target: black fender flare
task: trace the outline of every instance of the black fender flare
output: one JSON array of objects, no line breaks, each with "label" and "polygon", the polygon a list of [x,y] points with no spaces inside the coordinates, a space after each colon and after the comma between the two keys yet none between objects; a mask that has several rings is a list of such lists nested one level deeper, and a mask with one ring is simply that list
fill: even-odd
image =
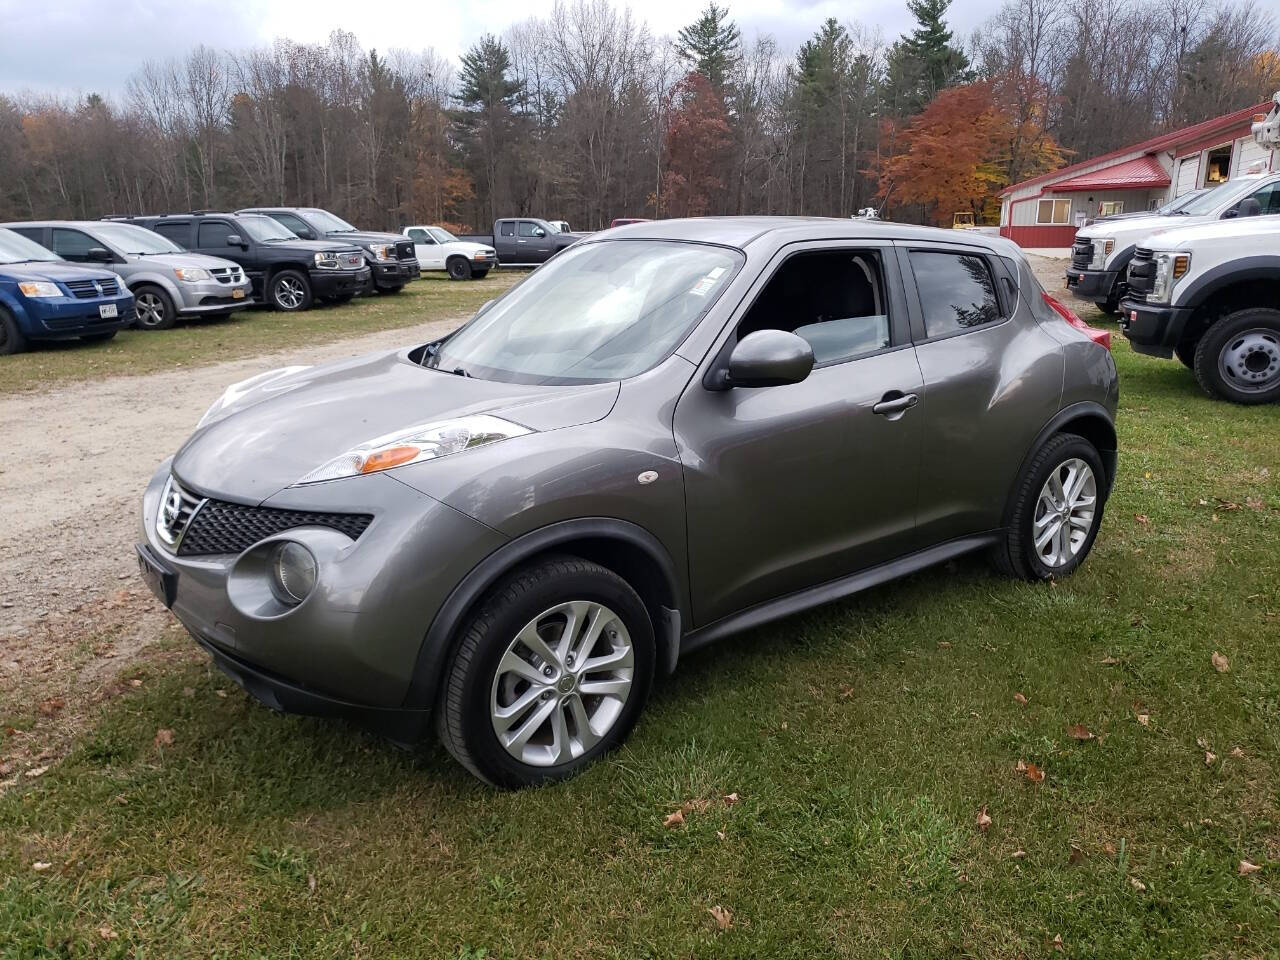
[{"label": "black fender flare", "polygon": [[1193,281],[1179,299],[1178,305],[1195,309],[1203,305],[1211,296],[1237,283],[1254,280],[1280,281],[1280,256],[1264,256],[1243,257],[1231,260],[1210,269]]},{"label": "black fender flare", "polygon": [[455,646],[457,629],[468,612],[497,581],[526,560],[562,545],[584,540],[614,540],[641,551],[652,561],[662,577],[666,594],[675,605],[674,609],[664,606],[664,617],[653,624],[659,644],[659,669],[669,672],[674,668],[683,624],[688,622],[688,591],[682,587],[674,561],[659,539],[639,525],[615,518],[591,517],[561,521],[530,531],[507,542],[490,554],[459,581],[434,616],[421,645],[403,704],[408,710],[433,711],[447,661]]},{"label": "black fender flare", "polygon": [[[1003,524],[1008,527],[1008,512],[1018,483],[1029,463],[1049,438],[1061,431],[1063,426],[1072,421],[1085,417],[1099,419],[1106,423],[1113,439],[1116,435],[1114,417],[1103,405],[1095,401],[1079,401],[1060,409],[1041,429],[1026,452],[1006,494],[1006,506]],[[1118,453],[1113,442],[1113,449],[1098,449],[1107,472],[1107,494],[1113,487],[1118,465]]]}]

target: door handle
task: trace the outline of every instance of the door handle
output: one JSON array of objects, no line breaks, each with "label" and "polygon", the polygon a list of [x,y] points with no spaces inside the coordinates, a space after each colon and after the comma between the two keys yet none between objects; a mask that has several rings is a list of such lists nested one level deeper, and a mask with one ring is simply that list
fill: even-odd
[{"label": "door handle", "polygon": [[872,406],[872,410],[874,414],[886,416],[891,419],[896,419],[909,409],[917,405],[919,398],[915,393],[903,394],[899,391],[890,391],[884,395],[881,401]]}]

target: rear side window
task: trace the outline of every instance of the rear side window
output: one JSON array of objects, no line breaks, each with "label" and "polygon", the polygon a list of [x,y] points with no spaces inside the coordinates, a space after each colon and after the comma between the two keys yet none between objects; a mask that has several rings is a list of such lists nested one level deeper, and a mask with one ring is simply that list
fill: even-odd
[{"label": "rear side window", "polygon": [[221,221],[206,221],[199,224],[197,246],[201,248],[227,247],[227,238],[236,233],[235,229],[228,223]]},{"label": "rear side window", "polygon": [[160,222],[151,227],[154,231],[169,239],[179,246],[185,248],[190,242],[190,222]]},{"label": "rear side window", "polygon": [[505,221],[500,223],[500,235],[506,237],[510,237],[514,236],[515,226],[513,221]]},{"label": "rear side window", "polygon": [[316,234],[300,217],[287,213],[268,214],[299,237],[305,239],[316,239]]},{"label": "rear side window", "polygon": [[8,228],[32,241],[43,245],[44,241],[44,228],[40,227],[12,227]]},{"label": "rear side window", "polygon": [[87,253],[91,248],[103,246],[81,231],[65,228],[54,228],[52,232],[52,245],[54,252],[65,259],[75,262],[83,262],[87,260]]},{"label": "rear side window", "polygon": [[973,255],[919,251],[911,251],[910,260],[918,288],[927,336],[933,338],[963,331],[1001,320],[1002,316],[992,276],[985,258]]}]

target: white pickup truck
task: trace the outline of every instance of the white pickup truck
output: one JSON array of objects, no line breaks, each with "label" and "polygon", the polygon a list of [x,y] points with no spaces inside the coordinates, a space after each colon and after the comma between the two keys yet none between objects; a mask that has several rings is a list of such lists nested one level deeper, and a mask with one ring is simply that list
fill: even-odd
[{"label": "white pickup truck", "polygon": [[1259,404],[1280,400],[1280,216],[1262,216],[1171,229],[1144,237],[1128,265],[1126,296],[1120,304],[1122,330],[1137,352],[1167,357],[1174,355],[1192,370],[1203,389],[1212,396],[1242,404]]},{"label": "white pickup truck", "polygon": [[496,250],[490,245],[461,240],[442,227],[426,225],[404,227],[401,233],[414,241],[416,255],[421,271],[446,271],[452,280],[482,279],[490,270],[498,265]]}]

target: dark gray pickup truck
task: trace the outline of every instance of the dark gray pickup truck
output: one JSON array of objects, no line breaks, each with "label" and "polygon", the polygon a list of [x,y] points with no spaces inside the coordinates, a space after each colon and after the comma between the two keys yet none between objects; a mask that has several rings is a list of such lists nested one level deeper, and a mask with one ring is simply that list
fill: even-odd
[{"label": "dark gray pickup truck", "polygon": [[560,232],[547,221],[534,218],[506,218],[495,221],[492,235],[459,235],[460,240],[485,244],[496,249],[499,262],[502,266],[535,266],[545,262],[557,253],[581,239],[581,235]]}]

